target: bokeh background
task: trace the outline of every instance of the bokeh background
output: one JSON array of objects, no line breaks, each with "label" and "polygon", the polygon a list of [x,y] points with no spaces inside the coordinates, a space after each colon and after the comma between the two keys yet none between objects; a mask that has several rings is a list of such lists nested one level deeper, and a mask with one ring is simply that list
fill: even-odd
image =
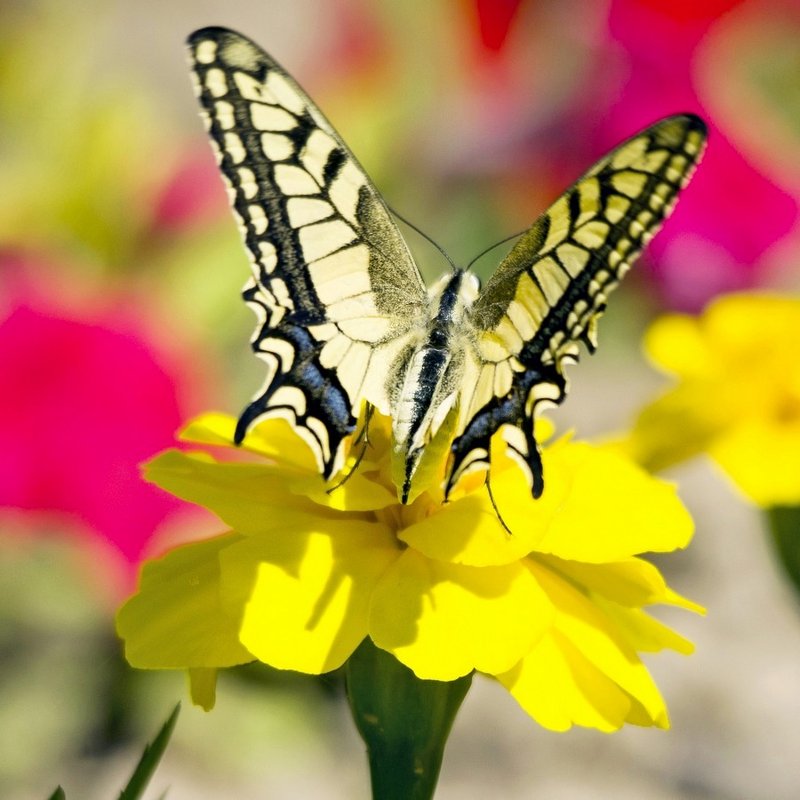
[{"label": "bokeh background", "polygon": [[[301,0],[58,3],[54,0],[9,0],[0,7],[0,798],[42,799],[61,781],[71,799],[115,797],[142,747],[186,689],[181,675],[134,673],[124,665],[113,631],[113,609],[133,588],[139,561],[180,541],[217,531],[220,524],[141,482],[137,465],[171,443],[181,421],[206,408],[238,413],[260,382],[261,368],[248,349],[253,318],[237,296],[249,271],[191,92],[182,41],[193,29],[216,23],[240,30],[263,45],[301,82],[341,132],[393,207],[433,237],[462,265],[486,246],[524,228],[598,156],[645,125],[671,112],[694,111],[708,119],[711,139],[706,158],[667,225],[614,298],[600,328],[600,353],[572,369],[573,393],[555,418],[583,438],[621,431],[662,382],[645,363],[638,345],[647,322],[664,309],[698,310],[716,293],[751,288],[800,290],[800,4],[792,0]],[[447,746],[440,798],[647,798],[780,800],[800,797],[800,612],[768,546],[761,519],[711,465],[698,460],[669,473],[698,522],[692,548],[659,562],[676,588],[709,607],[705,621],[679,612],[664,617],[698,644],[694,657],[660,655],[651,665],[672,709],[672,731],[626,730],[613,736],[578,730],[558,735],[538,729],[502,689],[477,680]],[[367,769],[335,676],[314,680],[250,667],[222,676],[216,709],[209,715],[184,705],[177,733],[148,795],[186,798],[367,798]],[[403,226],[428,278],[445,269],[443,259],[417,234]],[[489,275],[503,248],[481,259],[475,270]]]}]

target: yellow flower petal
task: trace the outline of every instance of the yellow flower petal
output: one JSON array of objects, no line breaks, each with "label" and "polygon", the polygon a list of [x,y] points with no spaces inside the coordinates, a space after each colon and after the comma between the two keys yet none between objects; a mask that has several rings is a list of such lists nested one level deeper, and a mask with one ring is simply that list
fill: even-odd
[{"label": "yellow flower petal", "polygon": [[204,506],[214,512],[228,525],[241,533],[252,534],[263,533],[306,522],[312,524],[322,516],[333,514],[304,498],[296,496],[288,490],[287,481],[293,477],[274,465],[215,462],[212,457],[204,453],[187,453],[171,450],[161,454],[145,466],[146,479],[184,499]]},{"label": "yellow flower petal", "polygon": [[646,341],[655,361],[678,375],[682,383],[643,409],[631,435],[630,450],[639,461],[652,469],[659,469],[701,452],[708,452],[747,497],[762,506],[800,503],[800,362],[797,358],[797,332],[800,328],[800,301],[795,297],[744,293],[718,298],[697,319],[670,317],[655,323]]},{"label": "yellow flower petal", "polygon": [[734,416],[734,412],[724,408],[719,402],[709,402],[709,397],[713,395],[713,389],[705,381],[683,384],[667,392],[642,409],[628,438],[627,452],[640,464],[650,471],[659,471],[693,457],[706,450]]},{"label": "yellow flower petal", "polygon": [[645,652],[658,652],[664,649],[670,649],[681,654],[688,655],[694,652],[694,645],[688,640],[677,633],[660,621],[655,619],[640,609],[624,607],[614,603],[595,598],[595,602],[601,607],[606,615],[613,619],[615,625],[626,640],[635,650]]},{"label": "yellow flower petal", "polygon": [[711,302],[700,318],[701,325],[715,357],[722,356],[744,361],[766,357],[776,349],[793,352],[793,341],[789,336],[800,328],[800,303],[796,297],[765,293],[745,292],[722,296]]},{"label": "yellow flower petal", "polygon": [[287,486],[293,494],[307,497],[317,504],[336,510],[355,512],[379,510],[397,503],[396,493],[375,480],[362,465],[345,479],[337,477],[327,486],[318,475],[303,476],[287,480]]},{"label": "yellow flower petal", "polygon": [[746,497],[759,506],[800,505],[800,420],[793,425],[777,426],[761,420],[749,420],[734,427],[718,439],[709,449],[711,455]]},{"label": "yellow flower petal", "polygon": [[547,556],[538,556],[536,560],[555,573],[561,575],[590,594],[592,602],[600,606],[608,616],[613,616],[616,625],[625,636],[629,644],[637,651],[656,651],[667,648],[686,654],[693,652],[693,645],[666,626],[644,613],[640,607],[657,603],[681,607],[702,614],[706,613],[701,606],[679,595],[669,588],[657,568],[643,559],[634,558],[615,563],[597,565],[566,561]]},{"label": "yellow flower petal", "polygon": [[323,528],[285,528],[277,534],[245,538],[222,554],[222,601],[232,606],[243,605],[244,611],[240,629],[240,640],[256,658],[274,667],[317,674],[339,668],[366,635],[370,597],[378,579],[400,553],[392,533],[381,524],[352,521],[331,523],[326,521]]},{"label": "yellow flower petal", "polygon": [[566,731],[575,724],[608,732],[621,728],[631,710],[631,699],[615,683],[600,672],[566,640],[556,632],[550,632],[539,641],[529,655],[511,670],[496,676],[525,711],[543,727],[557,731]]},{"label": "yellow flower petal", "polygon": [[[581,464],[587,458],[591,459],[597,451],[589,446],[573,443],[567,436],[544,448],[543,456],[546,490],[539,499],[533,500],[526,477],[507,454],[504,442],[498,437],[493,441],[491,485],[496,507],[492,505],[487,488],[481,487],[400,532],[401,539],[430,558],[474,566],[488,566],[514,563],[529,553],[551,547],[547,542],[555,522],[567,507],[575,508],[572,498],[579,473],[588,469]],[[584,528],[597,517],[596,510],[579,522]],[[615,496],[603,498],[601,505],[613,504]],[[617,496],[621,493],[614,485],[612,489]],[[608,513],[613,515],[615,510],[613,506]]]},{"label": "yellow flower petal", "polygon": [[645,352],[652,361],[666,372],[679,376],[703,375],[715,367],[714,359],[700,330],[696,319],[687,315],[674,314],[661,317],[652,324],[646,333],[643,341]]},{"label": "yellow flower petal", "polygon": [[656,725],[667,726],[667,717],[664,702],[654,682],[633,648],[615,628],[613,624],[600,608],[570,584],[534,561],[528,560],[528,567],[537,578],[557,611],[553,624],[555,629],[577,649],[593,666],[639,702]]},{"label": "yellow flower petal", "polygon": [[[397,534],[400,539],[429,558],[471,566],[495,566],[513,563],[528,552],[526,540],[519,536],[509,536],[501,524],[485,490],[480,488],[476,492],[442,506],[434,513],[405,528]],[[548,519],[543,517],[540,524],[545,525]]]},{"label": "yellow flower petal", "polygon": [[550,556],[538,556],[537,560],[553,572],[563,575],[573,583],[624,606],[637,607],[659,603],[679,606],[700,613],[704,611],[702,607],[674,593],[667,585],[659,570],[652,564],[640,558],[631,558],[623,561],[604,564],[589,564],[573,561],[567,561]]},{"label": "yellow flower petal", "polygon": [[[339,510],[356,511],[377,510],[397,502],[396,494],[370,477],[370,460],[366,457],[352,474],[356,461],[352,454],[341,474],[326,484],[320,475],[312,453],[303,439],[297,435],[286,420],[277,418],[264,421],[249,432],[240,449],[269,458],[280,470],[281,491],[287,490],[294,494],[307,497],[320,505]],[[190,422],[179,436],[180,440],[232,448],[236,420],[228,415],[217,413],[207,413]]]},{"label": "yellow flower petal", "polygon": [[685,547],[691,539],[694,526],[690,516],[678,498],[674,486],[649,475],[631,462],[610,451],[578,443],[557,450],[560,463],[552,465],[572,476],[570,490],[545,532],[533,549],[565,559],[596,563],[620,560],[645,551],[663,552]]},{"label": "yellow flower petal", "polygon": [[704,616],[706,613],[706,608],[700,604],[693,601],[679,594],[667,586],[664,599],[659,602],[664,604],[682,608]]},{"label": "yellow flower petal", "polygon": [[117,631],[125,643],[125,657],[134,667],[159,669],[180,668],[211,668],[231,666],[251,661],[255,658],[239,641],[239,618],[222,607],[220,599],[220,555],[243,539],[239,534],[231,533],[179,547],[159,559],[148,562],[143,566],[139,590],[120,609],[117,616]]},{"label": "yellow flower petal", "polygon": [[497,510],[511,533],[509,538],[513,540],[520,556],[540,549],[541,542],[545,540],[554,522],[570,501],[576,476],[573,448],[582,446],[574,443],[569,434],[543,448],[542,458],[545,481],[545,491],[539,499],[533,499],[527,479],[505,449],[493,441],[492,458],[498,468],[493,472],[491,484]]},{"label": "yellow flower petal", "polygon": [[216,695],[217,669],[197,668],[188,670],[188,674],[190,689],[190,696],[193,704],[202,708],[206,711],[211,711],[215,704]]},{"label": "yellow flower petal", "polygon": [[[283,466],[310,474],[317,474],[317,464],[312,451],[302,438],[295,433],[288,421],[278,418],[273,418],[261,422],[249,431],[241,445],[241,449],[266,457]],[[233,445],[233,438],[237,420],[226,413],[210,412],[195,418],[179,433],[179,438],[184,441],[229,447]]]},{"label": "yellow flower petal", "polygon": [[447,681],[466,675],[474,669],[492,674],[506,670],[528,652],[550,623],[553,611],[547,598],[530,574],[519,563],[505,566],[478,568],[447,564],[427,559],[412,549],[407,549],[385,574],[376,588],[373,598],[368,631],[376,645],[392,653],[420,678]]},{"label": "yellow flower petal", "polygon": [[229,415],[221,412],[206,412],[189,421],[178,433],[178,440],[227,447],[233,446],[233,437],[237,419]]}]

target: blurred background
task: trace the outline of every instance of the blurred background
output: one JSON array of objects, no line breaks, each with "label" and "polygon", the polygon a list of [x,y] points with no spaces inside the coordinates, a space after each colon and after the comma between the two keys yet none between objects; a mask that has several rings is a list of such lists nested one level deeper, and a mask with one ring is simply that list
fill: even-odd
[{"label": "blurred background", "polygon": [[[249,268],[195,107],[182,42],[193,29],[216,23],[239,30],[263,45],[300,81],[342,134],[392,206],[439,242],[460,265],[501,238],[524,228],[600,155],[656,118],[684,110],[702,114],[711,130],[709,152],[670,220],[618,293],[600,327],[600,351],[572,370],[573,394],[555,417],[585,439],[625,428],[642,402],[663,384],[639,354],[640,334],[662,309],[697,310],[718,293],[748,288],[800,290],[800,5],[794,0],[317,0],[214,3],[203,0],[60,3],[50,0],[0,2],[0,724],[0,798],[42,799],[61,781],[70,799],[115,797],[150,736],[185,692],[183,675],[134,673],[124,665],[113,631],[114,608],[134,587],[138,563],[177,542],[215,532],[219,523],[140,482],[137,465],[170,444],[181,422],[202,409],[239,413],[263,375],[247,346],[254,319],[238,297]],[[486,680],[477,680],[449,741],[438,798],[648,798],[781,800],[800,796],[800,613],[767,545],[760,517],[707,462],[698,461],[670,472],[698,523],[691,549],[659,561],[676,589],[709,607],[705,621],[683,613],[663,616],[698,645],[691,659],[663,654],[650,664],[672,710],[670,732],[631,729],[612,736],[578,730],[559,735],[538,729],[505,692]],[[211,715],[185,706],[172,744],[150,790],[153,798],[170,785],[169,798],[367,798],[367,766],[334,675],[315,680],[250,667],[223,675]],[[442,258],[414,232],[401,225],[429,278],[446,268]],[[476,271],[489,275],[505,250],[481,259]]]}]

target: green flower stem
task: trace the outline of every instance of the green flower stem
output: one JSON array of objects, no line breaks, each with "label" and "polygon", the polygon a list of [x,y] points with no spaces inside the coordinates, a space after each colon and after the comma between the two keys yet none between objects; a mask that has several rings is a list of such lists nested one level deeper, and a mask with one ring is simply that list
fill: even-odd
[{"label": "green flower stem", "polygon": [[768,509],[767,514],[774,546],[780,561],[796,592],[800,595],[800,507],[779,506]]},{"label": "green flower stem", "polygon": [[388,653],[376,647],[369,639],[365,639],[347,663],[347,686],[349,703],[358,729],[367,747],[371,775],[373,800],[430,800],[434,794],[442,761],[445,744],[457,712],[471,684],[471,675],[449,682],[422,680]]}]

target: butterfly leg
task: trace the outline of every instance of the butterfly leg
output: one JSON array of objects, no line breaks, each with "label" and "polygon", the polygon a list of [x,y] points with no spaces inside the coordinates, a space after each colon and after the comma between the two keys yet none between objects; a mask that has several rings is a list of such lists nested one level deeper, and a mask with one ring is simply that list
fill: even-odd
[{"label": "butterfly leg", "polygon": [[511,530],[501,515],[497,505],[492,491],[489,473],[487,472],[485,483],[491,504],[497,518],[500,524],[508,535],[513,535]]},{"label": "butterfly leg", "polygon": [[341,480],[334,485],[326,490],[326,494],[330,494],[346,483],[356,471],[360,465],[370,445],[369,434],[369,427],[375,408],[372,404],[367,403],[365,406],[364,424],[353,439],[353,446],[362,445],[361,449],[357,456],[355,461],[349,471],[343,476]]}]

